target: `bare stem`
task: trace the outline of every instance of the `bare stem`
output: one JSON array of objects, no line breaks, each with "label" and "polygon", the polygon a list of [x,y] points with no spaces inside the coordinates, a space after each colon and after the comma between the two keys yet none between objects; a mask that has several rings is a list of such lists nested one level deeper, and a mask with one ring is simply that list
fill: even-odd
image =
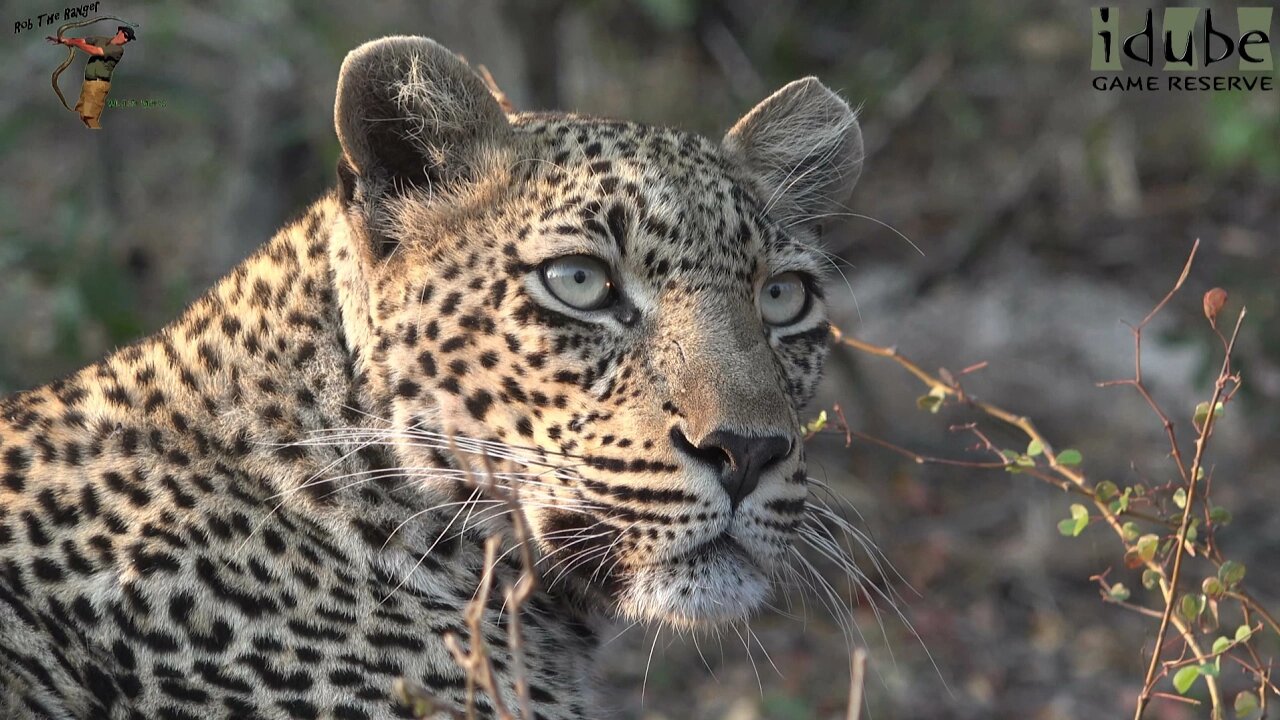
[{"label": "bare stem", "polygon": [[[466,690],[465,711],[467,720],[476,719],[476,691],[483,690],[490,696],[493,708],[492,713],[497,720],[533,720],[528,679],[524,661],[521,614],[523,608],[537,587],[537,578],[530,535],[519,502],[518,492],[513,488],[508,490],[498,485],[491,457],[484,455],[481,459],[484,469],[484,481],[477,486],[489,496],[505,503],[511,518],[514,541],[520,552],[522,571],[517,581],[504,587],[505,609],[509,613],[508,630],[508,646],[512,676],[519,715],[512,714],[504,701],[484,637],[484,615],[498,569],[498,552],[504,542],[501,535],[487,537],[484,548],[484,571],[475,596],[466,607],[465,618],[470,638],[470,647],[464,650],[458,636],[449,632],[444,638],[446,646],[466,674]],[[469,483],[477,485],[468,463],[463,462]]]},{"label": "bare stem", "polygon": [[861,714],[867,652],[861,647],[854,649],[851,658],[850,683],[850,689],[846,716],[846,720],[859,720]]},{"label": "bare stem", "polygon": [[[1204,422],[1198,433],[1189,477],[1186,481],[1186,498],[1173,552],[1173,564],[1168,583],[1169,588],[1151,659],[1135,711],[1134,720],[1140,720],[1150,699],[1168,626],[1173,613],[1177,598],[1187,534],[1194,506],[1204,454],[1217,416],[1214,411],[1222,397],[1230,377],[1231,355],[1246,311],[1242,309],[1237,320],[1233,334],[1225,349],[1225,357],[1210,400]],[[1215,714],[1220,706],[1220,700],[1214,696]],[[1217,688],[1211,686],[1211,696]],[[1186,274],[1185,269],[1179,284]]]}]

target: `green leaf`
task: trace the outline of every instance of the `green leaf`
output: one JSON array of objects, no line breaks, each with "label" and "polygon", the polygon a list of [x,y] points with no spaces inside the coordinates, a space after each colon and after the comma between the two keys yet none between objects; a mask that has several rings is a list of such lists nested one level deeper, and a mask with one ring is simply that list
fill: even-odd
[{"label": "green leaf", "polygon": [[1210,511],[1210,520],[1216,525],[1226,525],[1230,524],[1233,518],[1232,514],[1229,510],[1222,506],[1214,506]]},{"label": "green leaf", "polygon": [[1058,523],[1058,530],[1063,536],[1075,537],[1079,535],[1087,525],[1089,521],[1089,514],[1088,510],[1084,505],[1078,504],[1071,504],[1071,518],[1063,520]]},{"label": "green leaf", "polygon": [[1042,454],[1044,450],[1042,442],[1036,439],[1032,439],[1029,443],[1026,451],[1026,455],[1032,457],[1036,457]]},{"label": "green leaf", "polygon": [[1200,675],[1200,667],[1196,666],[1187,666],[1182,668],[1174,675],[1173,684],[1178,693],[1185,696]]},{"label": "green leaf", "polygon": [[1225,588],[1219,579],[1215,577],[1208,577],[1203,580],[1202,585],[1202,590],[1204,594],[1210,597],[1219,597],[1225,590]]},{"label": "green leaf", "polygon": [[822,430],[826,426],[828,419],[825,409],[818,414],[817,418],[807,424],[806,429],[808,433],[816,433]]},{"label": "green leaf", "polygon": [[1173,503],[1180,509],[1185,508],[1186,502],[1186,492],[1184,488],[1178,488],[1173,495]]},{"label": "green leaf", "polygon": [[1219,636],[1214,642],[1212,649],[1212,654],[1216,655],[1220,654],[1233,645],[1233,641],[1223,636]]},{"label": "green leaf", "polygon": [[1078,450],[1072,449],[1065,449],[1057,455],[1057,463],[1060,465],[1072,466],[1079,465],[1082,461],[1082,455]]},{"label": "green leaf", "polygon": [[1179,608],[1180,615],[1189,622],[1194,622],[1204,610],[1205,604],[1203,596],[1194,594],[1187,594],[1182,597]]},{"label": "green leaf", "polygon": [[1105,480],[1098,483],[1094,489],[1095,496],[1102,502],[1109,502],[1114,499],[1119,495],[1119,490],[1115,483],[1110,481]]},{"label": "green leaf", "polygon": [[1142,580],[1143,587],[1149,590],[1155,589],[1159,584],[1160,574],[1156,571],[1151,569],[1147,569],[1143,571]]},{"label": "green leaf", "polygon": [[1243,717],[1255,712],[1259,709],[1259,701],[1256,695],[1249,691],[1242,691],[1235,696],[1234,703],[1234,710],[1238,718]]},{"label": "green leaf", "polygon": [[1199,666],[1200,673],[1205,676],[1210,677],[1218,677],[1219,673],[1219,667],[1213,663],[1206,663]]},{"label": "green leaf", "polygon": [[[1201,402],[1196,405],[1193,415],[1193,421],[1198,426],[1202,426],[1207,419],[1209,414],[1209,406],[1208,402]],[[1215,419],[1221,418],[1224,413],[1224,407],[1222,402],[1217,402],[1214,406],[1213,412]]]},{"label": "green leaf", "polygon": [[1113,513],[1122,513],[1128,510],[1133,491],[1133,487],[1127,487],[1119,498],[1110,503],[1110,508]]},{"label": "green leaf", "polygon": [[1006,471],[1017,474],[1024,468],[1035,467],[1035,461],[1030,457],[1013,450],[1006,449],[1001,451],[1001,454],[1009,464],[1005,467]]},{"label": "green leaf", "polygon": [[1235,632],[1235,640],[1238,642],[1246,642],[1252,636],[1252,628],[1247,625],[1240,625]]},{"label": "green leaf", "polygon": [[1219,568],[1218,573],[1218,577],[1227,588],[1231,589],[1242,581],[1246,574],[1246,565],[1235,561],[1225,561]]},{"label": "green leaf", "polygon": [[1189,523],[1185,538],[1188,543],[1193,543],[1198,537],[1198,527],[1200,518],[1195,518]]},{"label": "green leaf", "polygon": [[1135,522],[1130,521],[1123,524],[1122,529],[1123,539],[1127,542],[1131,542],[1135,540],[1139,537],[1139,529]]},{"label": "green leaf", "polygon": [[934,387],[928,394],[921,396],[917,399],[917,407],[928,412],[935,414],[940,410],[944,403],[946,395],[946,391],[942,388]]},{"label": "green leaf", "polygon": [[1200,402],[1195,407],[1193,414],[1193,421],[1196,426],[1201,426],[1207,419],[1209,412],[1209,406],[1208,402]]},{"label": "green leaf", "polygon": [[1138,549],[1139,555],[1143,561],[1149,561],[1154,558],[1159,542],[1159,537],[1154,534],[1147,534],[1140,537],[1137,542],[1136,547]]},{"label": "green leaf", "polygon": [[1128,600],[1130,598],[1131,594],[1128,588],[1123,583],[1116,583],[1110,587],[1108,594],[1110,598],[1116,601],[1121,602]]}]

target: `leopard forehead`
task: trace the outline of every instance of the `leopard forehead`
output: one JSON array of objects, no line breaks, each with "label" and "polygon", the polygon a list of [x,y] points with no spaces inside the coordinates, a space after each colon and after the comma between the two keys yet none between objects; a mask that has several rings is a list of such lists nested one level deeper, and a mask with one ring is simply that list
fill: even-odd
[{"label": "leopard forehead", "polygon": [[[799,241],[808,228],[787,227],[768,218],[768,198],[759,198],[743,173],[718,145],[698,135],[661,127],[572,117],[518,116],[512,126],[531,141],[529,170],[517,173],[517,182],[533,187],[544,207],[537,219],[545,228],[550,220],[566,220],[550,226],[553,233],[590,235],[612,239],[617,256],[650,252],[709,277],[737,276],[757,269],[752,267],[765,253],[797,263],[815,274],[820,271],[819,254],[811,244]],[[665,274],[659,266],[649,268],[657,275]]]},{"label": "leopard forehead", "polygon": [[817,278],[825,273],[825,261],[814,240],[815,223],[771,216],[780,197],[780,188],[766,195],[719,145],[699,135],[663,127],[563,114],[530,113],[510,115],[513,146],[477,167],[478,180],[463,202],[442,206],[427,194],[409,193],[392,203],[393,233],[401,238],[450,236],[448,242],[429,242],[423,262],[430,264],[444,260],[467,266],[505,247],[497,238],[516,241],[506,253],[534,261],[577,251],[633,267],[652,281],[665,276],[674,266],[698,286],[715,280],[725,290],[732,282],[758,282],[771,266],[803,271]]}]

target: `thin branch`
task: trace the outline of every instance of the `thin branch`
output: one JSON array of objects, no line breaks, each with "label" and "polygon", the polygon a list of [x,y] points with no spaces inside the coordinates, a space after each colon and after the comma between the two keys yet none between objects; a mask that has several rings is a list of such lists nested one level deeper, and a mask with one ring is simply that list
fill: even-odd
[{"label": "thin branch", "polygon": [[[955,398],[985,414],[1020,430],[1028,439],[1039,442],[1044,449],[1044,455],[1050,464],[1050,469],[1064,477],[1069,482],[1061,482],[1031,468],[1021,468],[1022,472],[1061,489],[1089,499],[1104,513],[1110,513],[1108,505],[1097,498],[1083,474],[1057,462],[1057,457],[1051,445],[1029,418],[967,395],[958,384],[950,384],[924,370],[917,364],[899,353],[896,348],[877,346],[844,334],[838,327],[832,326],[831,330],[835,341],[867,354],[891,359],[916,377],[932,392]],[[918,464],[933,464],[956,465],[979,468],[996,467],[997,463],[975,463],[922,456],[909,450],[863,434],[849,431],[854,435],[909,458]],[[1117,514],[1121,517],[1132,517],[1171,527],[1166,521],[1140,512],[1127,509]],[[1009,461],[1003,459],[997,466],[1003,468],[1011,466]]]},{"label": "thin branch", "polygon": [[[491,697],[492,713],[497,720],[533,720],[529,686],[523,655],[521,612],[538,585],[531,540],[515,488],[506,489],[499,485],[492,459],[486,454],[480,458],[484,467],[484,482],[478,485],[487,495],[505,503],[511,520],[514,540],[520,552],[522,571],[515,585],[507,584],[504,589],[508,619],[508,645],[511,671],[519,715],[512,714],[504,701],[484,638],[484,615],[498,569],[498,552],[504,542],[502,535],[494,535],[487,538],[484,546],[484,572],[475,596],[468,604],[464,615],[470,638],[470,649],[464,650],[458,636],[450,631],[444,638],[446,646],[466,674],[465,717],[470,720],[476,719],[476,690],[483,690]],[[466,470],[469,485],[477,486],[469,464],[458,457]]]},{"label": "thin branch", "polygon": [[[1128,510],[1121,513],[1112,511],[1109,505],[1098,498],[1083,474],[1070,466],[1059,463],[1051,445],[1028,418],[967,396],[959,386],[950,384],[932,375],[891,347],[879,347],[845,335],[839,328],[832,326],[832,333],[836,341],[865,353],[891,359],[912,374],[933,392],[954,398],[975,408],[985,414],[1017,428],[1030,439],[1040,442],[1050,470],[1059,475],[1092,501],[1099,513],[1128,549],[1132,546],[1126,539],[1126,532],[1120,518],[1134,513]],[[1195,639],[1193,629],[1179,617],[1175,616],[1170,620],[1198,659],[1207,656]],[[1164,569],[1152,559],[1145,561],[1145,566],[1159,576],[1161,593],[1167,600],[1171,591]],[[1217,679],[1207,675],[1206,682],[1212,698],[1220,700]],[[1065,489],[1065,485],[1036,472],[1033,476],[1046,481],[1053,486]],[[988,447],[998,453],[999,449],[987,439]],[[1024,473],[1031,474],[1032,468],[1023,468]]]},{"label": "thin branch", "polygon": [[850,686],[846,716],[846,720],[859,720],[862,708],[867,652],[859,647],[854,649],[851,657]]},{"label": "thin branch", "polygon": [[[1170,559],[1143,558],[1137,563],[1155,576],[1164,604],[1161,612],[1108,598],[1104,599],[1162,620],[1136,718],[1151,697],[1168,697],[1154,690],[1154,683],[1168,673],[1170,665],[1159,661],[1169,625],[1173,626],[1198,664],[1214,657],[1199,646],[1193,624],[1174,613],[1184,554],[1194,553],[1187,541],[1197,495],[1207,497],[1211,480],[1202,478],[1207,444],[1212,431],[1217,407],[1231,400],[1240,387],[1240,377],[1231,372],[1231,358],[1245,312],[1241,311],[1230,339],[1225,339],[1214,321],[1226,294],[1221,292],[1205,302],[1205,312],[1224,347],[1223,363],[1204,424],[1199,429],[1193,458],[1189,468],[1179,446],[1173,423],[1144,385],[1142,366],[1142,332],[1186,283],[1200,244],[1197,239],[1173,287],[1133,330],[1135,347],[1133,378],[1098,384],[1102,386],[1128,385],[1135,388],[1163,425],[1183,488],[1187,492],[1181,516],[1176,521],[1126,509],[1112,509],[1110,502],[1103,502],[1081,470],[1059,462],[1058,455],[1029,418],[968,396],[954,375],[943,370],[934,376],[891,347],[880,347],[845,335],[837,328],[831,328],[835,341],[864,353],[892,360],[919,380],[933,397],[950,398],[1013,427],[1043,448],[1045,464],[1012,461],[973,425],[960,427],[970,429],[982,440],[986,448],[1002,460],[999,467],[1014,468],[1048,484],[1089,498],[1125,547],[1127,558],[1136,548],[1130,531],[1120,519],[1129,516],[1175,530],[1172,570],[1164,564]],[[846,437],[857,437],[920,463],[992,468],[998,463],[973,463],[929,457],[846,428]],[[1251,610],[1269,627],[1280,635],[1280,623],[1240,586],[1223,595],[1237,600],[1246,617]],[[1223,562],[1212,540],[1212,523],[1206,521],[1205,557],[1220,568]],[[1215,714],[1224,706],[1216,676],[1204,675]],[[1246,642],[1244,646],[1256,659],[1251,671],[1260,678],[1269,677]]]},{"label": "thin branch", "polygon": [[[1161,652],[1177,598],[1187,533],[1190,523],[1203,458],[1217,415],[1214,411],[1220,401],[1230,374],[1231,357],[1246,310],[1242,309],[1239,315],[1231,338],[1227,345],[1221,370],[1208,405],[1209,410],[1196,440],[1195,451],[1186,488],[1186,496],[1179,529],[1174,546],[1173,565],[1169,580],[1170,589],[1166,596],[1166,603],[1148,668],[1135,711],[1134,720],[1140,720],[1151,697],[1156,673],[1160,663]],[[1218,707],[1220,702],[1215,693],[1216,689],[1212,684],[1209,689],[1214,696],[1214,708]],[[1179,279],[1179,286],[1185,278],[1189,264]],[[1161,306],[1167,301],[1167,296]]]},{"label": "thin branch", "polygon": [[963,467],[979,469],[1002,469],[1008,466],[1007,461],[969,461],[929,456],[923,455],[871,435],[850,429],[846,431],[850,436],[886,449],[894,453],[907,458],[918,464],[932,464]]},{"label": "thin branch", "polygon": [[456,633],[449,632],[444,635],[445,645],[466,674],[466,699],[465,714],[467,720],[476,720],[476,690],[485,690],[490,695],[494,716],[500,720],[516,720],[507,708],[497,687],[493,665],[485,646],[483,627],[484,613],[492,587],[497,565],[497,553],[502,543],[501,538],[495,535],[488,538],[485,543],[484,565],[485,569],[476,595],[468,604],[464,615],[470,638],[470,650],[464,650]]},{"label": "thin branch", "polygon": [[1152,396],[1143,383],[1142,364],[1142,332],[1155,317],[1181,289],[1188,277],[1200,245],[1200,241],[1197,237],[1182,270],[1171,289],[1143,319],[1138,325],[1131,327],[1134,340],[1134,377],[1129,379],[1096,383],[1098,387],[1107,387],[1125,385],[1134,387],[1160,420],[1170,443],[1171,453],[1184,483],[1188,481],[1188,475],[1177,439],[1174,424]]},{"label": "thin branch", "polygon": [[1236,590],[1226,594],[1240,601],[1252,611],[1262,617],[1266,624],[1280,637],[1280,622],[1248,592],[1241,588],[1237,588]]}]

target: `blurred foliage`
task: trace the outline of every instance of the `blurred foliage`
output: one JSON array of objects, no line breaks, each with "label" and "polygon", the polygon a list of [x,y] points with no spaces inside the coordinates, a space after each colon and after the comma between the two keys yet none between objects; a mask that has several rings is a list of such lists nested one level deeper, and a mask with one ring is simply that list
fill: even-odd
[{"label": "blurred foliage", "polygon": [[1205,159],[1210,167],[1221,176],[1242,171],[1255,171],[1264,179],[1273,183],[1280,181],[1280,116],[1275,110],[1246,93],[1218,93],[1211,96],[1209,108],[1211,130],[1205,142]]}]

